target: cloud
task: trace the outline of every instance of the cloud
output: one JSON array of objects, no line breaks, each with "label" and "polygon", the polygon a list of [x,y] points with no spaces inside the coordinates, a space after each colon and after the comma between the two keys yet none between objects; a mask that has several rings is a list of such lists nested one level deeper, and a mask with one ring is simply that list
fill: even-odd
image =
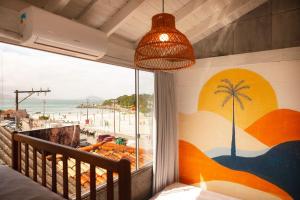
[{"label": "cloud", "polygon": [[[4,78],[4,94],[12,94],[13,90],[24,90],[46,88],[53,90],[46,98],[57,99],[81,99],[91,95],[103,98],[114,98],[121,95],[128,94],[133,94],[135,90],[135,71],[132,69],[90,61],[51,53],[1,43],[0,46],[0,69],[2,67],[0,79]],[[141,72],[141,77],[144,77],[140,81],[140,89],[141,93],[153,93],[153,74],[148,72]]]}]

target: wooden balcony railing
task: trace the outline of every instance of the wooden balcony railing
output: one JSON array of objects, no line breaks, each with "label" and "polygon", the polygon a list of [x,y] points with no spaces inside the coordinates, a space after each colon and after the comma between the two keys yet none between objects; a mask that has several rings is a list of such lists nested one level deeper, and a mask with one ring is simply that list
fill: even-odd
[{"label": "wooden balcony railing", "polygon": [[119,200],[131,200],[131,179],[130,162],[126,159],[122,159],[118,161],[111,160],[101,156],[82,151],[66,146],[27,136],[22,134],[14,133],[12,136],[12,168],[20,172],[22,171],[22,155],[21,144],[25,144],[25,169],[24,174],[29,177],[29,146],[31,146],[33,150],[33,180],[37,182],[37,150],[42,154],[42,185],[46,187],[46,156],[51,154],[52,170],[51,168],[52,178],[51,190],[57,194],[57,182],[56,155],[58,154],[62,155],[63,167],[63,197],[67,199],[69,198],[68,185],[68,159],[72,158],[76,160],[76,198],[77,200],[81,199],[81,175],[80,162],[90,163],[90,200],[96,200],[96,175],[95,170],[97,166],[107,170],[107,200],[114,200],[114,190],[113,173],[118,173],[118,181],[119,187],[118,192]]}]

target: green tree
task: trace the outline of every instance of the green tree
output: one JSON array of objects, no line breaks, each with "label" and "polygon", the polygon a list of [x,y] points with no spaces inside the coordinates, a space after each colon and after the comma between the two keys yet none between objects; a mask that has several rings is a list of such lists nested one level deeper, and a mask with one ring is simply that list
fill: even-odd
[{"label": "green tree", "polygon": [[[139,94],[139,108],[140,112],[144,113],[148,113],[151,112],[152,107],[151,109],[153,98],[154,96],[151,94]],[[117,102],[116,104],[117,104],[124,108],[129,108],[134,107],[136,103],[135,94],[131,94],[133,95],[123,95],[116,98]],[[113,99],[106,99],[102,104],[102,106],[107,106],[105,105],[112,106],[113,104]]]},{"label": "green tree", "polygon": [[244,109],[244,105],[242,100],[243,98],[249,101],[253,100],[247,95],[241,92],[244,91],[242,90],[248,89],[251,87],[248,85],[244,85],[245,80],[241,80],[235,85],[228,79],[224,79],[220,81],[222,84],[217,86],[217,88],[215,92],[214,93],[216,94],[223,93],[227,94],[224,99],[222,103],[222,107],[224,107],[229,100],[232,99],[232,134],[231,151],[231,155],[232,157],[236,157],[236,150],[235,131],[235,101],[237,101],[239,105],[242,110]]},{"label": "green tree", "polygon": [[140,94],[139,97],[139,108],[140,112],[144,113],[148,113],[151,112],[152,108],[151,109],[153,99],[153,95],[147,94]]},{"label": "green tree", "polygon": [[103,106],[112,105],[113,104],[112,99],[107,99],[109,100],[105,100],[102,104]]}]

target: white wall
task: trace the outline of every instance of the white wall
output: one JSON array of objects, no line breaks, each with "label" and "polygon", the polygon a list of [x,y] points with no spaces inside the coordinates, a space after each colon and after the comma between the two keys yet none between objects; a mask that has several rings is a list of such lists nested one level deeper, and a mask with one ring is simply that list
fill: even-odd
[{"label": "white wall", "polygon": [[[271,82],[274,89],[277,95],[279,107],[289,108],[295,110],[300,110],[300,91],[297,95],[298,98],[288,99],[289,93],[295,91],[288,89],[300,84],[300,47],[296,47],[294,48],[290,48],[242,54],[195,60],[196,64],[192,67],[188,69],[176,72],[175,75],[176,93],[177,111],[180,113],[192,113],[197,111],[199,93],[202,87],[211,76],[222,70],[230,68],[242,68],[257,72],[270,82]],[[285,65],[290,65],[285,71],[280,69]],[[286,81],[286,77],[290,77],[290,79]],[[294,98],[295,94],[293,94]]]}]

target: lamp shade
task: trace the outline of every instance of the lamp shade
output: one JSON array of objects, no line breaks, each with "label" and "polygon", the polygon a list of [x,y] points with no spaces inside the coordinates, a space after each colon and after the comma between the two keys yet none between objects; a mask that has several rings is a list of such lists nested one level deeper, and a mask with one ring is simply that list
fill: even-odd
[{"label": "lamp shade", "polygon": [[166,13],[161,13],[152,17],[152,27],[150,31],[141,39],[136,49],[135,54],[134,63],[136,67],[151,70],[165,71],[176,70],[189,67],[195,63],[195,58],[193,48],[186,36],[176,29],[175,24],[175,18],[173,15]]}]

